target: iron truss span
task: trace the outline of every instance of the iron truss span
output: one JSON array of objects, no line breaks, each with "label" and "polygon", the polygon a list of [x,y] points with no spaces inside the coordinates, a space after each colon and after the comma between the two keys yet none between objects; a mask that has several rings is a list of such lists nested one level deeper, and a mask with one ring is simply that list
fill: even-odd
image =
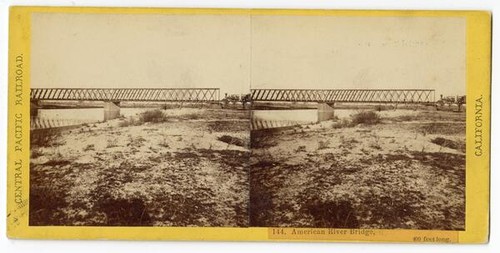
[{"label": "iron truss span", "polygon": [[32,88],[30,94],[30,98],[32,101],[41,100],[62,100],[85,101],[111,101],[115,102],[128,101],[140,101],[163,102],[212,102],[219,101],[220,90],[217,88]]},{"label": "iron truss span", "polygon": [[435,99],[435,90],[429,89],[251,89],[251,95],[252,101],[265,101],[269,102],[273,101],[306,102],[344,102],[367,103],[433,103]]}]

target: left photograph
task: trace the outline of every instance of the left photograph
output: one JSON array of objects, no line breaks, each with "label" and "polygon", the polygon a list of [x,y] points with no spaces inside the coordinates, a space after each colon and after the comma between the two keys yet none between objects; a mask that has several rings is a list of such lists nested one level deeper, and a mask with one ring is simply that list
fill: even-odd
[{"label": "left photograph", "polygon": [[250,17],[242,15],[148,15],[35,13],[32,17],[30,123],[30,171],[29,226],[173,226],[248,227],[250,114],[249,95],[250,87]]}]

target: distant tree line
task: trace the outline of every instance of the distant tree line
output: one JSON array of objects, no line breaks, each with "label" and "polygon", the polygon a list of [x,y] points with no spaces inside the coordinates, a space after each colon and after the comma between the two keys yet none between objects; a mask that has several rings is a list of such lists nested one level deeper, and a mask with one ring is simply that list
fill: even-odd
[{"label": "distant tree line", "polygon": [[440,99],[437,101],[436,102],[436,106],[442,106],[446,105],[451,106],[452,104],[456,104],[458,107],[458,111],[461,111],[462,105],[466,104],[466,95],[460,96],[445,96],[441,95]]}]

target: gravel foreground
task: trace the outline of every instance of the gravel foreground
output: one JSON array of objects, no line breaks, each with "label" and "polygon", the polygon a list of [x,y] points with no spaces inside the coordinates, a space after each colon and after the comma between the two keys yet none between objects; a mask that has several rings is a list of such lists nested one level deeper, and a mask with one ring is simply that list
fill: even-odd
[{"label": "gravel foreground", "polygon": [[463,230],[465,223],[465,113],[430,111],[410,112],[403,117],[399,111],[382,111],[380,122],[374,124],[342,125],[326,122],[310,126],[298,126],[284,130],[252,131],[252,141],[250,207],[250,224],[254,226],[317,227],[353,228]]},{"label": "gravel foreground", "polygon": [[314,124],[249,132],[249,112],[241,110],[197,109],[162,110],[161,117],[147,120],[141,115],[67,129],[32,132],[30,174],[30,225],[125,226],[210,226],[235,227],[258,226],[410,229],[463,230],[465,225],[465,114],[446,111],[401,110],[377,112],[377,120],[355,123],[340,119]]},{"label": "gravel foreground", "polygon": [[248,226],[248,194],[249,190],[248,167],[249,149],[248,112],[231,110],[179,109],[165,112],[166,117],[154,122],[142,122],[137,118],[112,120],[104,123],[92,124],[58,133],[35,133],[40,136],[37,145],[32,146],[30,170],[30,225],[136,226]]}]

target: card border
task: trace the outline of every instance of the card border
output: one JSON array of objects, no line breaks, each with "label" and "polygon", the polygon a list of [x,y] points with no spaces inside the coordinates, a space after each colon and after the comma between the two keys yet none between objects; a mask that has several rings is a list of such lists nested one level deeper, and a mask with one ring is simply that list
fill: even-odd
[{"label": "card border", "polygon": [[[102,7],[40,7],[14,6],[10,8],[9,41],[8,134],[7,177],[7,235],[11,238],[62,239],[120,239],[143,240],[193,240],[254,241],[329,241],[384,242],[414,242],[416,236],[446,236],[459,243],[486,243],[489,237],[490,161],[491,85],[491,13],[486,11],[442,11],[360,10],[234,9],[146,8]],[[122,227],[54,226],[28,226],[29,172],[29,118],[22,115],[29,115],[31,26],[31,14],[36,12],[51,13],[134,14],[204,15],[295,15],[370,17],[464,17],[466,21],[466,80],[467,100],[466,153],[466,222],[465,231],[411,230],[381,230],[373,229],[375,236],[310,236],[294,237],[272,235],[273,228],[170,227]],[[482,142],[483,152],[481,156],[475,156],[475,141],[476,129],[475,124],[476,111],[473,106],[482,95]],[[22,54],[22,89],[16,89],[16,81],[19,62],[15,59]],[[16,151],[16,141],[21,143],[22,151]],[[21,104],[16,104],[16,98],[20,98]],[[22,167],[18,168],[20,162]]]}]

